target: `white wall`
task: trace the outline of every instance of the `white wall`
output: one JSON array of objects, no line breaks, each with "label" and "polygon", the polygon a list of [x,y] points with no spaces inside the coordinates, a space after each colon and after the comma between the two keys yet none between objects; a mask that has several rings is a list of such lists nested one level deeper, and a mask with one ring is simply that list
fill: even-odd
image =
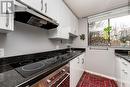
[{"label": "white wall", "polygon": [[86,29],[88,28],[87,25],[87,20],[85,17],[84,19],[80,19],[79,22],[79,33],[81,34],[83,34],[81,33],[86,34],[86,39],[85,41],[81,41],[79,38],[79,37],[74,41],[73,46],[76,47],[85,47],[86,49],[86,70],[87,70],[97,73],[105,75],[111,77],[115,77],[115,59],[114,50],[113,48],[109,48],[109,50],[90,50],[87,43],[88,42],[87,33],[88,30]]},{"label": "white wall", "polygon": [[87,51],[86,62],[86,69],[91,71],[94,72],[105,75],[111,77],[113,77],[114,79],[115,75],[115,61],[116,63],[115,59],[114,50],[115,49],[109,48],[109,50],[89,50],[89,47]]},{"label": "white wall", "polygon": [[25,24],[17,22],[15,22],[15,29],[14,31],[7,34],[0,34],[0,48],[4,48],[5,50],[5,56],[12,56],[17,55],[28,54],[38,52],[42,52],[46,51],[55,50],[57,45],[61,46],[60,47],[60,48],[64,48],[67,46],[65,45],[60,43],[60,41],[56,41],[52,40],[54,41],[48,39],[49,35],[48,37],[48,32],[47,30],[35,27]]}]

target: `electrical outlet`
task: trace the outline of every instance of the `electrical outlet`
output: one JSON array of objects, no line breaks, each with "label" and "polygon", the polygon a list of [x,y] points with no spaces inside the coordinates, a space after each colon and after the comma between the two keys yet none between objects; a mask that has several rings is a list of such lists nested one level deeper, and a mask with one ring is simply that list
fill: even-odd
[{"label": "electrical outlet", "polygon": [[0,48],[0,57],[4,57],[4,48]]}]

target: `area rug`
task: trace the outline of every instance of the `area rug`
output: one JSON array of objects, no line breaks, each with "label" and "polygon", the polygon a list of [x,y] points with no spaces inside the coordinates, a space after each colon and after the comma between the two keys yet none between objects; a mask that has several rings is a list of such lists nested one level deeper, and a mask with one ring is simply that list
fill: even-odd
[{"label": "area rug", "polygon": [[118,87],[115,81],[110,79],[99,76],[95,75],[85,72],[84,72],[77,86],[78,87]]}]

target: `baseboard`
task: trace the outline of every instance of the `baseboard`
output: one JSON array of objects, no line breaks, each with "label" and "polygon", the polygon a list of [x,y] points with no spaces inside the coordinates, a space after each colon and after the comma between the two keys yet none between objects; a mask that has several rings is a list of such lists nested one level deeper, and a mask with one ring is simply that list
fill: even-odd
[{"label": "baseboard", "polygon": [[117,79],[113,77],[108,76],[103,74],[98,73],[87,70],[84,71],[95,75],[101,76],[106,78],[111,79],[115,81],[117,81]]}]

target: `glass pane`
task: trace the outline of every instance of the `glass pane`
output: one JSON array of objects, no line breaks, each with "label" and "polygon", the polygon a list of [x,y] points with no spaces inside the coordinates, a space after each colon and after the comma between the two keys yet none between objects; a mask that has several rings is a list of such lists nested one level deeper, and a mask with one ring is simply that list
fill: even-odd
[{"label": "glass pane", "polygon": [[112,25],[111,38],[110,36],[111,40],[111,45],[114,46],[130,46],[130,15],[126,15],[128,16],[116,17],[118,18],[112,18],[110,21],[111,27]]},{"label": "glass pane", "polygon": [[109,37],[107,34],[106,36],[104,30],[107,26],[108,28],[108,20],[104,20],[100,21],[94,22],[89,23],[89,46],[107,46],[109,43],[108,39]]}]

